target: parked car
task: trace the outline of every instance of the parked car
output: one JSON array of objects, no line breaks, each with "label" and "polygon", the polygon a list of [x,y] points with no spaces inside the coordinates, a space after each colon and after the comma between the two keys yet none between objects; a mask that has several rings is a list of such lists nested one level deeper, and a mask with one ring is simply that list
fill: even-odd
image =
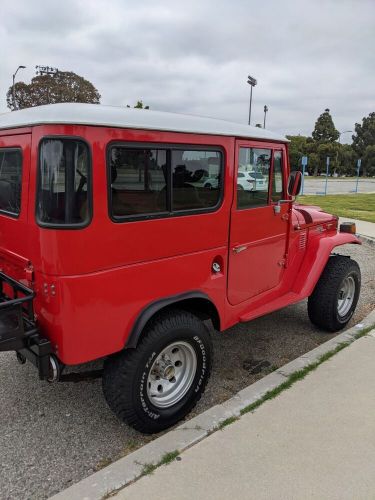
[{"label": "parked car", "polygon": [[218,189],[219,185],[219,175],[214,174],[211,176],[207,174],[204,174],[199,180],[191,181],[188,183],[196,187],[202,187],[206,189]]},{"label": "parked car", "polygon": [[[287,139],[263,129],[218,120],[158,112],[84,104],[67,103],[35,107],[0,115],[0,161],[4,168],[0,170],[0,351],[15,351],[18,361],[35,365],[41,379],[51,382],[64,381],[64,367],[100,359],[104,360],[103,391],[109,406],[122,421],[145,433],[160,432],[186,416],[202,396],[212,367],[212,347],[207,319],[218,332],[306,299],[309,318],[317,327],[330,332],[342,329],[353,315],[360,292],[360,269],[350,257],[337,255],[340,244],[359,244],[353,223],[338,227],[338,218],[315,207],[294,204],[301,182],[301,172],[289,172]],[[264,189],[253,189],[261,180],[241,171],[239,158],[262,164]]]},{"label": "parked car", "polygon": [[251,171],[249,172],[251,176],[255,181],[255,189],[258,190],[266,190],[267,192],[268,187],[268,183],[265,177],[261,172]]},{"label": "parked car", "polygon": [[238,171],[237,176],[237,188],[251,191],[255,189],[256,185],[256,179],[252,176],[250,172],[244,172]]}]

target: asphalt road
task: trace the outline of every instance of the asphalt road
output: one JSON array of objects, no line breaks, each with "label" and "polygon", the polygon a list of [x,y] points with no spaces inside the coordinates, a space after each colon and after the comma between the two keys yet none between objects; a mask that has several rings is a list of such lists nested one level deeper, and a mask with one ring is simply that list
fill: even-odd
[{"label": "asphalt road", "polygon": [[[329,178],[327,186],[327,194],[345,194],[349,193],[356,188],[356,178]],[[326,177],[322,176],[318,178],[312,178],[305,176],[304,181],[303,194],[320,194],[325,191]],[[375,178],[367,178],[365,179],[360,179],[358,185],[358,193],[375,193]]]},{"label": "asphalt road", "polygon": [[[0,499],[43,499],[61,490],[152,439],[140,434],[121,423],[112,415],[102,396],[100,379],[90,381],[68,382],[51,385],[39,381],[34,368],[28,364],[19,367],[13,353],[0,353]],[[305,301],[246,324],[237,325],[223,334],[213,334],[215,357],[213,373],[205,394],[193,414],[198,413],[229,398],[233,394],[266,374],[271,370],[284,364],[332,337],[315,329],[308,320]],[[360,301],[350,326],[357,323],[375,307],[375,247],[368,245],[342,247],[341,253],[351,254],[360,264],[362,271],[362,291]],[[264,369],[258,374],[251,373],[259,362],[263,362]],[[93,363],[92,368],[100,368],[100,363]]]}]

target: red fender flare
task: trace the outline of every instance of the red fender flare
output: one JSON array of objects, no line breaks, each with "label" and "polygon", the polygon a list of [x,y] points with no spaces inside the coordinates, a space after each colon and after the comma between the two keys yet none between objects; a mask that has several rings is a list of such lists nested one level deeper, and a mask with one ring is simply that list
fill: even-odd
[{"label": "red fender flare", "polygon": [[330,255],[335,247],[347,244],[363,244],[355,235],[347,233],[338,233],[331,237],[327,237],[315,238],[307,247],[307,251],[293,287],[293,292],[305,297],[310,296],[325,267]]}]

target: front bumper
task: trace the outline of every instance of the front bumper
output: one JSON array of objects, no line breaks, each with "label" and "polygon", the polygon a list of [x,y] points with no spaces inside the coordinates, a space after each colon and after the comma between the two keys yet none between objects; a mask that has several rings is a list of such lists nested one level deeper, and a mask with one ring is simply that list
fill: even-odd
[{"label": "front bumper", "polygon": [[35,292],[4,273],[0,272],[0,351],[15,351],[19,354],[19,358],[25,358],[37,367],[40,379],[48,379],[50,376],[50,359],[52,352],[52,347],[50,341],[42,337],[39,332],[34,319],[33,304],[33,300],[35,296]]}]

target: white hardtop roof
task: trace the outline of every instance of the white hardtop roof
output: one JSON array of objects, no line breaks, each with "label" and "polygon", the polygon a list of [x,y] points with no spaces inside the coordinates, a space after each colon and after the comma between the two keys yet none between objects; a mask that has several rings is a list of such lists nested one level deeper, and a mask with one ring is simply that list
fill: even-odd
[{"label": "white hardtop roof", "polygon": [[289,141],[283,136],[264,129],[218,119],[166,112],[120,107],[108,106],[97,104],[66,103],[39,106],[0,114],[0,129],[8,129],[46,124],[72,124],[140,129],[229,136],[284,142]]}]

